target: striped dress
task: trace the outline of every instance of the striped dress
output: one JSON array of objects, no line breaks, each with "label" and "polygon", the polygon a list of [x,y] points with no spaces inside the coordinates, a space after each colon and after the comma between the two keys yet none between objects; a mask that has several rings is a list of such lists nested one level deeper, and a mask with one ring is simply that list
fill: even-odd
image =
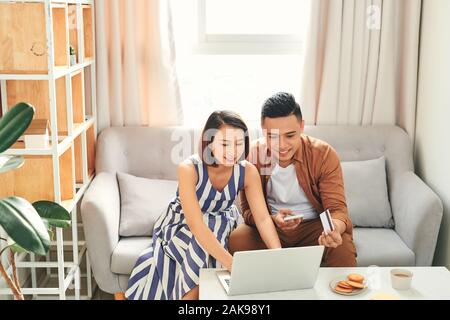
[{"label": "striped dress", "polygon": [[[167,211],[159,217],[155,224],[151,246],[143,251],[137,261],[130,277],[125,295],[129,300],[179,300],[188,292],[199,284],[199,274],[201,268],[214,268],[221,267],[220,263],[207,253],[194,237],[187,224],[181,205],[178,190],[176,196],[169,205]],[[198,181],[196,187],[196,193],[203,215],[203,220],[217,238],[224,248],[228,247],[228,238],[231,232],[236,228],[239,212],[234,203],[239,191],[244,188],[245,163],[241,162],[235,165],[231,178],[222,192],[217,191],[212,185],[208,176],[206,165],[202,161],[198,155],[194,155],[189,158],[195,166],[198,176]]]}]

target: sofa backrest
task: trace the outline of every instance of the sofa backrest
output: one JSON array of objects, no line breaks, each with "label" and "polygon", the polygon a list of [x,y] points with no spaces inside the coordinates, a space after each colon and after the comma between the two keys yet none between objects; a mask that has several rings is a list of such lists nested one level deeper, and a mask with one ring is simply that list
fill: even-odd
[{"label": "sofa backrest", "polygon": [[[116,127],[105,129],[99,136],[97,145],[96,168],[97,172],[122,172],[145,178],[176,180],[176,165],[191,154],[198,152],[198,143],[200,136],[200,130],[179,127],[163,128],[128,127]],[[396,177],[407,171],[413,171],[413,160],[411,144],[409,137],[400,127],[392,126],[307,126],[304,133],[328,142],[336,150],[340,157],[341,161],[355,161],[375,159],[385,156],[386,160],[388,187],[390,189]],[[255,139],[261,136],[261,130],[253,129],[250,133],[250,138]]]}]

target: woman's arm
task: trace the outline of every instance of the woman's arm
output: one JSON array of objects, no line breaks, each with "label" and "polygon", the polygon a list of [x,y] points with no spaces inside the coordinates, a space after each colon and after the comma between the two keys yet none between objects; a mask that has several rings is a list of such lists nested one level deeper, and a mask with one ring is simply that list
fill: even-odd
[{"label": "woman's arm", "polygon": [[263,241],[269,249],[281,248],[281,244],[272,219],[268,211],[263,194],[262,187],[258,171],[254,165],[248,162],[246,163],[245,184],[245,192],[256,226]]},{"label": "woman's arm", "polygon": [[216,237],[203,220],[203,216],[196,194],[195,188],[197,180],[197,174],[195,169],[190,162],[183,162],[178,167],[179,192],[182,208],[188,225],[192,233],[203,248],[226,268],[231,271],[232,261],[232,256],[221,244]]}]

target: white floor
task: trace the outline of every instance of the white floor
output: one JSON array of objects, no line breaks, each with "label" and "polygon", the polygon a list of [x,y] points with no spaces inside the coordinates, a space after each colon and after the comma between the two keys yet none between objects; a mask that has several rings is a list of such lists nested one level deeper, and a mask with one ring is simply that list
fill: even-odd
[{"label": "white floor", "polygon": [[[95,280],[93,278],[92,283],[93,289],[92,296],[92,300],[114,300],[114,295],[104,292],[98,288],[99,287],[95,284]],[[80,290],[81,299],[87,299],[87,287],[86,282],[84,277],[81,281],[81,292]],[[50,278],[44,287],[56,287],[58,284],[57,278]],[[55,296],[39,296],[36,300],[56,300],[59,298]],[[66,291],[67,299],[70,300],[74,300],[74,290],[69,289]],[[32,296],[26,296],[25,299],[32,299]]]}]

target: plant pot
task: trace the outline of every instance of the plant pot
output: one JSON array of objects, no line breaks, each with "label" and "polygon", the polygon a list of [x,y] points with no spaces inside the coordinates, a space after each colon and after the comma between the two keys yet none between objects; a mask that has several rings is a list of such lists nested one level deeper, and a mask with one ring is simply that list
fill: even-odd
[{"label": "plant pot", "polygon": [[77,64],[77,60],[76,55],[70,55],[70,65],[73,66]]}]

